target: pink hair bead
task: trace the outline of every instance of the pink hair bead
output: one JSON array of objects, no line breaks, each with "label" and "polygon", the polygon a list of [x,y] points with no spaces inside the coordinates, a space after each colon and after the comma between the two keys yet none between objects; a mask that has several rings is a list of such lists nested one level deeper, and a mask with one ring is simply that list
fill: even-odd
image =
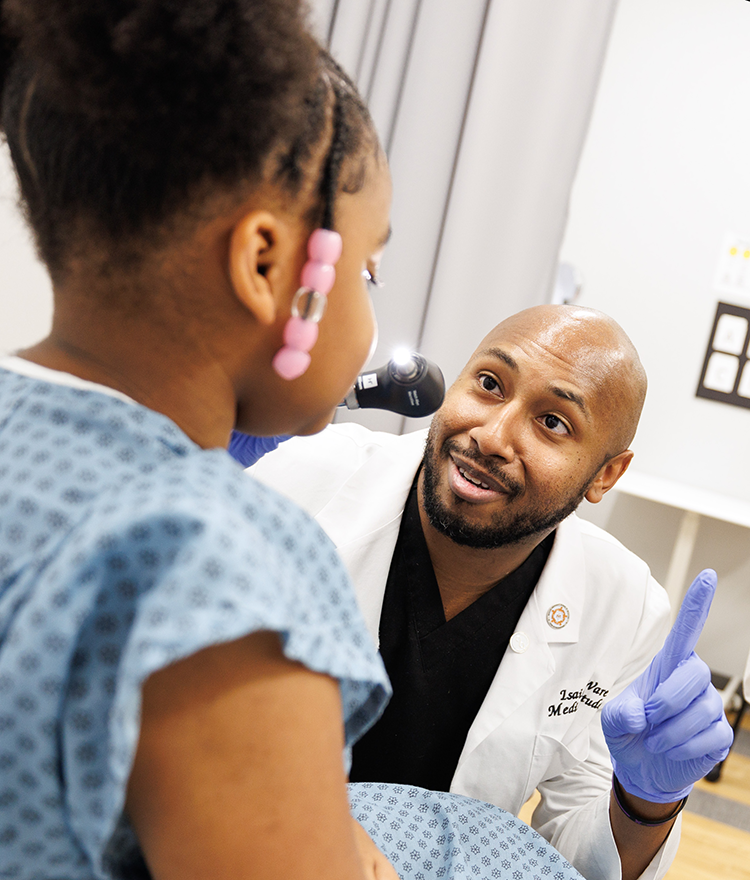
[{"label": "pink hair bead", "polygon": [[305,263],[301,273],[301,283],[302,285],[325,295],[329,293],[335,280],[335,270],[333,264],[310,260]]},{"label": "pink hair bead", "polygon": [[292,380],[297,378],[303,374],[307,369],[311,361],[311,357],[308,352],[299,350],[284,346],[275,355],[272,362],[273,368],[280,377],[287,380]]},{"label": "pink hair bead", "polygon": [[342,240],[339,233],[329,229],[318,228],[311,235],[309,239],[307,247],[309,259],[322,263],[334,265],[340,258],[342,251]]},{"label": "pink hair bead", "polygon": [[309,367],[311,360],[310,351],[318,339],[318,324],[325,311],[326,297],[332,288],[335,280],[335,264],[341,256],[342,248],[341,236],[335,231],[319,228],[312,233],[308,241],[307,250],[309,258],[302,268],[301,277],[301,287],[297,290],[292,305],[292,314],[285,325],[283,333],[284,345],[273,358],[272,367],[282,379],[292,380],[302,375]]},{"label": "pink hair bead", "polygon": [[306,320],[300,317],[291,317],[287,322],[284,329],[283,338],[286,346],[306,352],[311,350],[318,338],[318,324],[312,321]]}]

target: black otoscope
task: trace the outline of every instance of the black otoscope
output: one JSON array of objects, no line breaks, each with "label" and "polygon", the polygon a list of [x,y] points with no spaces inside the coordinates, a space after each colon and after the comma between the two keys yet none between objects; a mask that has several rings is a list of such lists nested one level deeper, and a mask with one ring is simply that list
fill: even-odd
[{"label": "black otoscope", "polygon": [[[411,353],[404,356],[395,356],[385,366],[360,374],[348,395],[340,405],[350,409],[371,408],[386,410],[410,417],[429,416],[442,405],[445,389],[444,377],[439,367],[419,354]],[[245,467],[254,464],[263,453],[275,449],[279,442],[288,437],[253,437],[234,430],[229,445],[229,453]]]},{"label": "black otoscope", "polygon": [[370,408],[386,410],[410,417],[428,416],[435,412],[443,402],[445,391],[444,377],[438,366],[417,353],[410,353],[404,356],[395,356],[385,366],[361,373],[346,398],[340,405],[352,410]]}]

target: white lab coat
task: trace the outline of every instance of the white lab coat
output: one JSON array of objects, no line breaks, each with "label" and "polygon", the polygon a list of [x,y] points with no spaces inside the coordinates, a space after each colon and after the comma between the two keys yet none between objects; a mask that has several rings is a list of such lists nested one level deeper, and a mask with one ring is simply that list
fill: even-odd
[{"label": "white lab coat", "polygon": [[[537,587],[522,614],[510,646],[528,645],[523,651],[507,649],[494,680],[471,727],[450,790],[489,802],[516,814],[537,788],[542,796],[531,823],[589,880],[618,880],[621,870],[608,818],[611,766],[598,715],[604,698],[619,692],[646,667],[662,644],[670,625],[667,593],[653,580],[645,563],[602,530],[572,515],[558,527],[554,545]],[[368,627],[376,642],[385,587],[405,502],[424,449],[425,431],[399,436],[370,431],[356,424],[333,425],[317,436],[287,441],[249,470],[254,476],[296,501],[314,517],[333,540],[350,573]],[[680,841],[678,824],[642,877],[654,880],[665,875]],[[547,611],[560,603],[570,612],[567,624],[557,630],[547,623]]]}]

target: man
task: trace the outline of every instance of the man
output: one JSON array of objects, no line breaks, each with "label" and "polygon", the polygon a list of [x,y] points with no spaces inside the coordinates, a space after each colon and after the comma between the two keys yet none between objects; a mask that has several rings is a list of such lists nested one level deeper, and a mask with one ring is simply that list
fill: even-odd
[{"label": "man", "polygon": [[[683,644],[679,661],[658,663],[645,686],[639,677],[661,646],[668,629],[668,599],[643,562],[602,531],[573,514],[583,498],[596,504],[624,473],[634,454],[629,450],[645,396],[646,378],[634,347],[619,326],[601,313],[572,306],[542,306],[525,311],[501,323],[482,341],[434,417],[426,441],[423,433],[394,437],[350,425],[333,426],[316,437],[289,441],[255,465],[254,475],[300,502],[330,534],[350,571],[364,616],[379,644],[395,693],[383,716],[354,748],[351,779],[396,782],[463,793],[517,813],[536,788],[542,797],[531,822],[588,878],[663,877],[676,851],[679,829],[670,833],[686,789],[710,767],[726,741],[720,700],[707,683],[705,666]],[[711,741],[684,745],[672,728],[682,729],[688,704],[701,716],[685,722]],[[652,700],[657,685],[686,657],[679,674],[690,681],[679,698],[665,684]],[[679,744],[706,765],[651,756],[650,748],[671,749]],[[599,712],[607,699],[629,687],[610,712],[607,749]],[[671,728],[656,743],[648,714]],[[620,784],[614,792],[611,750]]]}]

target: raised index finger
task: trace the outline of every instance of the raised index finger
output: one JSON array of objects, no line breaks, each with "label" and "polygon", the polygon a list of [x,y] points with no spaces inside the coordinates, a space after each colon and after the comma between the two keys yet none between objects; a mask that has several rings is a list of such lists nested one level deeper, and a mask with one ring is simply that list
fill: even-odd
[{"label": "raised index finger", "polygon": [[717,575],[712,569],[706,569],[699,574],[689,588],[682,603],[676,620],[663,646],[660,681],[664,681],[680,663],[687,659],[694,649],[706,621],[717,584]]}]

